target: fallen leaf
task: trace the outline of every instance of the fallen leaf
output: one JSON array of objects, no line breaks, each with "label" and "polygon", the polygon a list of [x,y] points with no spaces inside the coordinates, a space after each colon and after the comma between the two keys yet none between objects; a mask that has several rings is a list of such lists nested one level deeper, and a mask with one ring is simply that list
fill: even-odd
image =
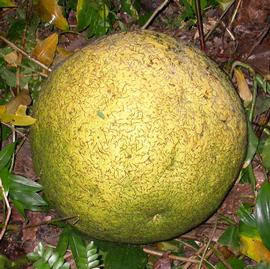
[{"label": "fallen leaf", "polygon": [[251,103],[252,99],[252,94],[246,80],[244,75],[240,68],[235,68],[234,71],[234,76],[236,80],[239,92],[239,94],[241,98],[244,102],[244,106],[246,107]]},{"label": "fallen leaf", "polygon": [[[27,90],[22,90],[17,96],[10,100],[10,102],[4,105],[6,108],[6,113],[10,114],[14,114],[17,110],[19,106],[19,105],[23,105],[27,106],[31,104],[32,100],[29,94],[29,91]],[[1,109],[0,112],[1,114]]]},{"label": "fallen leaf", "polygon": [[54,25],[58,28],[64,31],[66,31],[70,28],[66,19],[62,14],[62,8],[57,4],[57,0],[39,0],[36,9],[39,15],[42,20]]},{"label": "fallen leaf", "polygon": [[163,254],[161,258],[157,260],[155,264],[153,265],[153,269],[171,269],[171,263],[172,263],[169,257],[169,252],[167,252]]},{"label": "fallen leaf", "polygon": [[4,106],[0,106],[0,122],[2,122],[16,126],[28,126],[33,125],[36,121],[36,119],[35,119],[30,116],[26,115],[27,106],[23,105],[19,105],[19,106],[15,114],[10,114],[6,111],[6,107]]},{"label": "fallen leaf", "polygon": [[261,238],[256,228],[243,224],[241,224],[240,227],[240,251],[241,253],[258,262],[263,262],[270,263],[270,252],[263,243]]},{"label": "fallen leaf", "polygon": [[42,41],[39,41],[36,46],[33,50],[31,55],[42,63],[48,66],[50,66],[53,61],[57,47],[58,41],[58,34],[56,33],[54,33]]}]

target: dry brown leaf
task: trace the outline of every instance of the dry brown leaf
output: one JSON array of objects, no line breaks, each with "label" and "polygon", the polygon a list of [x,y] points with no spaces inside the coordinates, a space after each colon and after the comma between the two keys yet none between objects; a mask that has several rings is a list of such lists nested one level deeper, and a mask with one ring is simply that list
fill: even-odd
[{"label": "dry brown leaf", "polygon": [[171,263],[172,263],[169,257],[170,254],[167,252],[163,254],[161,258],[157,260],[157,262],[153,265],[153,269],[171,269]]},{"label": "dry brown leaf", "polygon": [[56,33],[54,33],[42,41],[39,41],[36,46],[33,50],[31,55],[42,63],[48,66],[49,66],[52,64],[55,54],[58,42],[58,34]]}]

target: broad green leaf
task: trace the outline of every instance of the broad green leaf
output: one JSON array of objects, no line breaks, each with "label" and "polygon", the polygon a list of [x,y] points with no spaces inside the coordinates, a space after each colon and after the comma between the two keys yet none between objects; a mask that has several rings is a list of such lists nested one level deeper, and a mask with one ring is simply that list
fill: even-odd
[{"label": "broad green leaf", "polygon": [[128,14],[133,18],[136,20],[140,19],[139,18],[138,12],[135,7],[134,5],[134,1],[130,0],[121,0],[121,9],[122,11],[127,13]]},{"label": "broad green leaf", "polygon": [[147,255],[144,253],[142,248],[138,246],[128,245],[123,245],[111,243],[109,242],[95,241],[95,243],[102,252],[104,252],[104,267],[107,269],[144,269],[147,263]]},{"label": "broad green leaf", "polygon": [[258,262],[270,262],[270,252],[263,243],[258,231],[256,228],[249,226],[241,222],[240,225],[240,234],[239,232],[240,238],[240,251],[241,253]]},{"label": "broad green leaf", "polygon": [[36,192],[39,192],[42,188],[42,186],[37,183],[27,179],[21,176],[14,175],[10,175],[10,180],[11,180],[9,188],[9,196],[15,206],[22,216],[25,216],[25,210],[38,211],[40,211],[43,207],[47,206],[47,204],[43,198]]},{"label": "broad green leaf", "polygon": [[254,214],[252,212],[252,208],[249,206],[241,204],[238,210],[237,209],[237,214],[242,222],[249,226],[254,227],[256,227],[256,220]]},{"label": "broad green leaf", "polygon": [[16,144],[15,142],[10,144],[9,144],[4,147],[0,152],[0,170],[1,170],[8,165],[15,150],[15,146]]},{"label": "broad green leaf", "polygon": [[97,254],[97,250],[92,242],[87,246],[86,246],[84,241],[81,236],[77,232],[73,230],[72,232],[72,229],[70,235],[69,239],[69,243],[72,253],[74,259],[77,267],[77,269],[86,269],[97,268],[96,266],[100,263],[98,257],[100,256]]},{"label": "broad green leaf", "polygon": [[82,31],[89,27],[89,36],[96,35],[94,36],[99,36],[105,34],[108,30],[110,26],[109,17],[108,19],[109,13],[109,8],[105,1],[99,0],[100,1],[88,0],[78,0],[77,7],[77,21],[78,21],[77,25],[78,31]]},{"label": "broad green leaf", "polygon": [[39,15],[42,20],[47,22],[52,23],[58,28],[64,31],[68,31],[69,30],[69,26],[67,21],[63,15],[62,14],[62,10],[60,6],[58,5],[57,0],[39,0],[39,1],[36,7],[37,11]]},{"label": "broad green leaf", "polygon": [[11,186],[12,189],[16,189],[24,192],[31,193],[41,191],[43,188],[40,184],[35,182],[36,181],[30,180],[22,176],[12,174],[10,177],[12,181]]},{"label": "broad green leaf", "polygon": [[240,244],[239,239],[239,227],[237,226],[230,226],[230,227],[225,230],[225,231],[220,237],[218,241],[221,245],[226,246],[232,249],[233,250],[238,251],[239,249]]},{"label": "broad green leaf", "polygon": [[15,7],[16,6],[14,2],[11,0],[0,0],[0,8],[2,8]]},{"label": "broad green leaf", "polygon": [[258,192],[257,199],[255,207],[255,213],[257,224],[257,228],[261,238],[266,247],[270,250],[270,183],[268,182],[263,183],[263,184]]},{"label": "broad green leaf", "polygon": [[243,165],[244,168],[248,166],[251,162],[256,152],[258,146],[258,142],[259,142],[258,138],[255,134],[253,130],[252,126],[250,122],[248,122],[248,147],[245,161]]},{"label": "broad green leaf", "polygon": [[262,150],[261,154],[264,167],[269,170],[270,170],[270,137],[269,137],[264,141]]},{"label": "broad green leaf", "polygon": [[49,66],[52,64],[55,54],[57,48],[58,40],[58,34],[56,33],[54,33],[42,41],[38,42],[36,46],[32,52],[32,56],[44,64],[48,66]]},{"label": "broad green leaf", "polygon": [[[235,257],[234,257],[227,259],[227,262],[231,265],[232,269],[244,269],[245,267],[245,263],[241,260]],[[214,267],[217,269],[227,269],[224,264],[220,262],[221,263],[219,263]]]},{"label": "broad green leaf", "polygon": [[58,252],[60,256],[62,256],[66,253],[68,246],[69,242],[69,238],[70,230],[69,228],[64,228],[61,234],[60,235],[56,248],[57,254]]}]

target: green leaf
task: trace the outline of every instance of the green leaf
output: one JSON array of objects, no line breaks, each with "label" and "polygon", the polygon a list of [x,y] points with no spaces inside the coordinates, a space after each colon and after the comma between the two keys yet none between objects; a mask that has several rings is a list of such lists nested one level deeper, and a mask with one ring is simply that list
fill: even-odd
[{"label": "green leaf", "polygon": [[73,230],[70,231],[70,236],[69,240],[71,251],[77,267],[77,269],[86,269],[97,268],[96,266],[100,263],[98,257],[99,256],[93,242],[86,246],[86,245],[80,234]]},{"label": "green leaf", "polygon": [[12,132],[10,128],[2,124],[1,125],[1,132],[0,130],[2,141],[3,141],[7,140],[9,136],[10,136]]},{"label": "green leaf", "polygon": [[40,242],[33,252],[28,254],[27,253],[27,257],[30,261],[34,261],[34,265],[33,263],[34,268],[39,269],[69,269],[69,264],[65,262],[63,255],[61,255],[50,247],[44,247],[42,243]]},{"label": "green leaf", "polygon": [[47,206],[47,204],[43,198],[37,193],[41,190],[42,190],[42,186],[39,184],[35,182],[18,175],[10,175],[9,197],[12,201],[14,205],[20,213],[21,215],[25,216],[24,212],[27,210],[36,211],[40,211],[43,207]]},{"label": "green leaf", "polygon": [[[244,269],[245,267],[245,263],[241,260],[240,260],[235,257],[231,257],[233,258],[229,258],[227,261],[231,266],[234,269]],[[217,269],[227,269],[227,267],[225,267],[221,262],[219,263],[214,267]]]},{"label": "green leaf", "polygon": [[19,190],[23,192],[30,193],[41,191],[43,188],[41,185],[32,180],[30,180],[22,176],[12,174],[11,177],[10,175],[12,181],[11,188],[14,190]]},{"label": "green leaf", "polygon": [[111,26],[109,20],[109,8],[105,1],[99,0],[100,1],[88,0],[78,0],[77,7],[77,21],[78,21],[77,25],[78,31],[82,31],[89,27],[89,36],[96,35],[94,36],[99,36],[105,34]]},{"label": "green leaf", "polygon": [[11,0],[0,0],[0,8],[2,8],[15,7],[16,6],[14,2]]},{"label": "green leaf", "polygon": [[21,38],[23,34],[26,24],[25,18],[21,18],[14,20],[11,24],[9,28],[7,33],[7,37],[8,39],[13,41]]},{"label": "green leaf", "polygon": [[240,241],[239,232],[239,227],[237,226],[230,226],[230,227],[225,230],[225,231],[221,236],[218,241],[220,244],[228,247],[234,250],[238,251],[240,246],[240,244],[239,239]]},{"label": "green leaf", "polygon": [[3,66],[3,67],[0,68],[0,76],[6,83],[9,87],[15,87],[16,85],[16,76],[15,72],[10,71],[10,70]]},{"label": "green leaf", "polygon": [[270,137],[269,137],[264,141],[263,146],[261,153],[263,164],[266,169],[270,170]]},{"label": "green leaf", "polygon": [[237,214],[242,222],[249,226],[256,228],[256,220],[254,214],[252,212],[252,208],[253,207],[242,204],[241,204],[238,210],[237,209]]},{"label": "green leaf", "polygon": [[61,233],[56,247],[56,251],[58,252],[60,256],[63,256],[66,252],[68,247],[69,241],[69,237],[70,229],[67,227],[63,229],[62,233]]},{"label": "green leaf", "polygon": [[11,184],[10,173],[9,169],[6,167],[1,170],[0,171],[0,176],[5,192],[9,192],[10,184]]},{"label": "green leaf", "polygon": [[246,167],[249,165],[253,158],[256,152],[258,146],[258,142],[259,142],[258,138],[255,134],[253,130],[252,126],[250,122],[248,122],[248,147],[245,161],[243,166]]},{"label": "green leaf", "polygon": [[269,182],[265,182],[261,187],[258,193],[255,208],[255,213],[257,224],[257,228],[261,238],[265,246],[270,250],[270,184]]},{"label": "green leaf", "polygon": [[0,152],[0,170],[4,168],[6,166],[7,166],[10,161],[13,154],[15,150],[15,146],[16,144],[15,142],[10,144],[9,144],[4,147]]},{"label": "green leaf", "polygon": [[104,252],[104,267],[107,269],[144,269],[147,263],[147,255],[144,253],[142,248],[138,246],[119,244],[114,244],[114,243],[99,241],[95,241],[95,243],[102,252]]},{"label": "green leaf", "polygon": [[136,20],[140,19],[139,18],[138,12],[133,4],[134,2],[135,1],[127,0],[122,0],[120,1],[121,5],[121,9],[122,11],[127,13],[129,15]]}]

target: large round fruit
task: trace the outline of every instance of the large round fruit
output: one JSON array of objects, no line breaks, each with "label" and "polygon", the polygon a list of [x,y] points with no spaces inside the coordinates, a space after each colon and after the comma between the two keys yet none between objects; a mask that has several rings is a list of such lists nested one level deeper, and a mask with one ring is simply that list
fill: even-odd
[{"label": "large round fruit", "polygon": [[245,116],[238,96],[226,77],[213,62],[196,49],[177,43],[174,39],[162,34],[149,31],[132,32],[115,34],[101,39],[77,52],[54,71],[43,88],[33,111],[38,123],[32,128],[32,141],[34,162],[48,199],[63,216],[79,216],[77,228],[95,238],[120,242],[145,243],[172,238],[188,230],[202,222],[217,209],[237,175],[245,153],[246,139],[246,127]]}]

